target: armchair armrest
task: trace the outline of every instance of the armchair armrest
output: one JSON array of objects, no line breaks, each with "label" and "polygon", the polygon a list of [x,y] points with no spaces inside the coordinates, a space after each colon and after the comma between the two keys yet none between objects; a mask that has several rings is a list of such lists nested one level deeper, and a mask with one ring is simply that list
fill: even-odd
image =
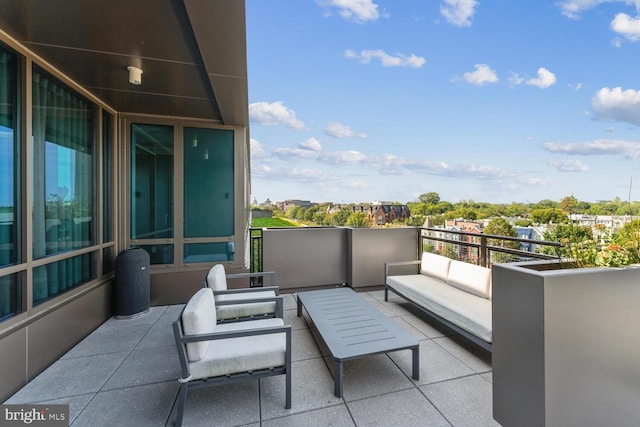
[{"label": "armchair armrest", "polygon": [[275,317],[283,318],[283,296],[272,296],[274,297],[253,298],[249,299],[235,300],[226,301],[224,300],[220,301],[216,301],[216,306],[235,305],[251,304],[255,303],[270,302],[274,302],[276,306],[275,311]]},{"label": "armchair armrest", "polygon": [[226,274],[227,279],[238,278],[262,277],[269,277],[270,286],[275,286],[275,271],[268,271],[264,272],[244,273]]},{"label": "armchair armrest", "polygon": [[[213,290],[214,296],[221,295],[229,295],[239,293],[245,293],[270,291],[274,291],[275,295],[279,295],[279,286],[268,286],[266,287],[243,288],[239,289]],[[206,282],[204,286],[206,288]]]},{"label": "armchair armrest", "polygon": [[278,326],[249,329],[244,329],[236,331],[231,331],[215,332],[208,334],[182,335],[181,338],[181,342],[186,343],[204,341],[208,341],[241,337],[264,335],[282,333],[291,334],[291,325],[284,325],[282,326]]}]

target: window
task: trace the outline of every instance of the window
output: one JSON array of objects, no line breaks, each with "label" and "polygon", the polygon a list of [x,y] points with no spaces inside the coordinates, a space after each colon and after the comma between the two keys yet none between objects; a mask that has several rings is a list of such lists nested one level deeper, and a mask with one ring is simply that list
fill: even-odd
[{"label": "window", "polygon": [[[207,238],[228,237],[234,235],[234,134],[233,130],[192,128],[184,128],[184,238]],[[184,262],[189,263],[234,260],[235,250],[233,242],[210,242],[184,245]]]},{"label": "window", "polygon": [[[94,164],[95,142],[93,137],[94,125],[94,106],[34,66],[33,75],[33,136],[32,140],[33,158],[33,186],[32,190],[33,204],[33,259],[39,259],[52,255],[90,246],[95,244],[94,231],[95,215],[93,210],[95,189]],[[33,269],[33,304],[38,303],[89,280],[93,275],[90,254],[74,257]]]},{"label": "window", "polygon": [[[142,248],[149,253],[151,264],[197,263],[235,260],[235,146],[235,131],[231,129],[217,129],[135,123],[131,125],[131,245]],[[177,222],[174,217],[180,218]]]},{"label": "window", "polygon": [[17,57],[0,45],[0,319],[4,319],[22,311],[21,288],[20,284],[21,274],[2,275],[2,267],[16,264],[20,262],[20,208],[21,204],[20,191],[20,168],[18,120],[18,64]]},{"label": "window", "polygon": [[184,209],[185,227],[184,234],[186,238],[232,236],[234,232],[234,136],[233,130],[184,128]]},{"label": "window", "polygon": [[132,159],[131,188],[131,239],[169,238],[174,236],[173,223],[173,170],[174,166],[173,127],[153,125],[133,124],[131,128]]}]

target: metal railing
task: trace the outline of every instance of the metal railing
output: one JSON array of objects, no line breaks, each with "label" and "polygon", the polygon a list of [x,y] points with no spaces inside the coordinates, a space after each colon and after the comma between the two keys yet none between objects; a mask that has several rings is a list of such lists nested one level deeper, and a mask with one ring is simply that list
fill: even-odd
[{"label": "metal railing", "polygon": [[[494,263],[515,262],[545,259],[555,259],[559,257],[540,252],[541,248],[557,248],[562,246],[560,242],[555,242],[504,236],[492,235],[430,227],[419,228],[420,237],[419,244],[422,252],[432,252],[441,254],[453,259],[457,259],[487,267]],[[509,243],[516,243],[518,248],[509,247]]]}]

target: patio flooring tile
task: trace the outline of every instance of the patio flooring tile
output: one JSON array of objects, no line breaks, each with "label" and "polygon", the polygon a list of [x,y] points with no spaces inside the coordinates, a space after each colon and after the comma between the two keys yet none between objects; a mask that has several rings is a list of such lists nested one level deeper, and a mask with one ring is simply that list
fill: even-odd
[{"label": "patio flooring tile", "polygon": [[[189,391],[186,402],[183,420],[183,427],[196,426],[236,426],[260,422],[260,408],[259,385],[258,380],[249,380],[240,382]],[[168,425],[173,425],[175,422],[177,403],[172,412]],[[284,393],[281,400],[284,407]]]},{"label": "patio flooring tile", "polygon": [[101,327],[88,336],[63,356],[63,359],[110,353],[115,353],[133,350],[139,343],[151,328],[152,324],[129,324],[125,326],[119,326],[113,327],[111,324],[106,327]]},{"label": "patio flooring tile", "polygon": [[[405,371],[400,370],[386,354],[369,356],[347,361],[343,363],[343,397],[347,402],[364,398],[406,389],[414,387],[410,379],[411,370]],[[333,359],[328,356],[325,360],[333,376]],[[396,353],[407,353],[410,358],[411,351],[407,350],[403,350]]]},{"label": "patio flooring tile", "polygon": [[178,360],[177,351],[175,346],[168,346],[151,349],[144,349],[132,351],[129,355],[113,374],[104,386],[102,390],[108,390],[129,387],[174,380],[180,376],[180,368]]},{"label": "patio flooring tile", "polygon": [[333,406],[320,409],[266,421],[262,423],[262,427],[298,427],[302,426],[309,427],[351,427],[356,426],[349,412],[344,404]]},{"label": "patio flooring tile", "polygon": [[[246,427],[329,426],[468,426],[496,425],[492,419],[491,383],[492,379],[490,355],[442,332],[421,318],[396,298],[384,303],[384,291],[369,291],[362,295],[420,341],[420,381],[411,380],[411,352],[405,350],[347,361],[344,365],[343,399],[334,397],[333,361],[307,314],[300,318],[296,317],[296,302],[293,294],[283,294],[285,305],[285,322],[292,325],[292,409],[285,409],[285,379],[282,375],[194,390],[188,394],[184,416],[184,426],[242,426]],[[171,324],[180,315],[183,305],[153,307],[148,314],[134,319],[110,319],[8,400],[8,404],[33,403],[69,404],[72,426],[132,425],[148,427],[174,426],[180,371]]]},{"label": "patio flooring tile", "polygon": [[58,360],[28,384],[10,398],[7,403],[15,403],[36,402],[98,392],[129,353],[121,352],[108,354]]},{"label": "patio flooring tile", "polygon": [[75,420],[71,427],[111,427],[115,425],[142,426],[160,426],[166,424],[178,389],[178,382],[172,381],[161,383],[99,392]]},{"label": "patio flooring tile", "polygon": [[478,375],[467,377],[420,387],[420,389],[443,415],[455,426],[467,427],[500,426],[492,417],[492,396],[491,385]]},{"label": "patio flooring tile", "polygon": [[[430,340],[419,341],[420,378],[417,383],[421,385],[437,382],[470,375],[475,373],[472,369],[441,347]],[[410,374],[412,364],[411,353],[407,351],[403,352],[399,352],[389,353],[389,357],[405,372]]]},{"label": "patio flooring tile", "polygon": [[343,403],[343,400],[333,395],[334,387],[333,379],[321,358],[317,358],[292,363],[292,409],[285,409],[285,377],[282,375],[260,379],[261,405],[262,420],[277,418],[296,413],[318,409]]},{"label": "patio flooring tile", "polygon": [[370,426],[374,425],[381,426],[405,427],[425,426],[434,427],[450,425],[418,389],[410,389],[347,403],[350,411],[358,426]]},{"label": "patio flooring tile", "polygon": [[432,340],[437,344],[442,347],[476,372],[481,373],[489,372],[492,370],[490,353],[486,352],[481,349],[474,349],[470,348],[470,344],[462,344],[462,340],[455,341],[454,339],[447,337],[443,337]]},{"label": "patio flooring tile", "polygon": [[308,329],[301,329],[299,330],[292,331],[292,361],[297,361],[321,357],[320,351],[316,345],[312,336]]}]

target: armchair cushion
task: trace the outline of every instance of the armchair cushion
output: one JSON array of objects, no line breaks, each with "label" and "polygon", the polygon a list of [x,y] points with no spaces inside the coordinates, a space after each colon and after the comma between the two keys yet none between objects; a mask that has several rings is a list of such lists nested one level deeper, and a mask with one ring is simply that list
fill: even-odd
[{"label": "armchair cushion", "polygon": [[210,270],[207,275],[206,280],[207,286],[215,291],[226,290],[227,286],[226,275],[224,267],[222,264],[215,264]]},{"label": "armchair cushion", "polygon": [[[214,298],[212,290],[208,288],[202,288],[190,299],[184,309],[182,316],[182,325],[185,335],[206,334],[213,333],[216,329],[217,318]],[[206,353],[210,345],[210,341],[201,341],[186,344],[188,360],[191,362],[200,361]]]},{"label": "armchair cushion", "polygon": [[[230,374],[284,366],[286,362],[286,333],[282,333],[232,338],[210,341],[207,351],[202,358],[188,364],[193,379],[207,378]],[[284,321],[279,318],[251,321],[217,325],[216,332],[225,332],[279,326],[284,326]]]}]

